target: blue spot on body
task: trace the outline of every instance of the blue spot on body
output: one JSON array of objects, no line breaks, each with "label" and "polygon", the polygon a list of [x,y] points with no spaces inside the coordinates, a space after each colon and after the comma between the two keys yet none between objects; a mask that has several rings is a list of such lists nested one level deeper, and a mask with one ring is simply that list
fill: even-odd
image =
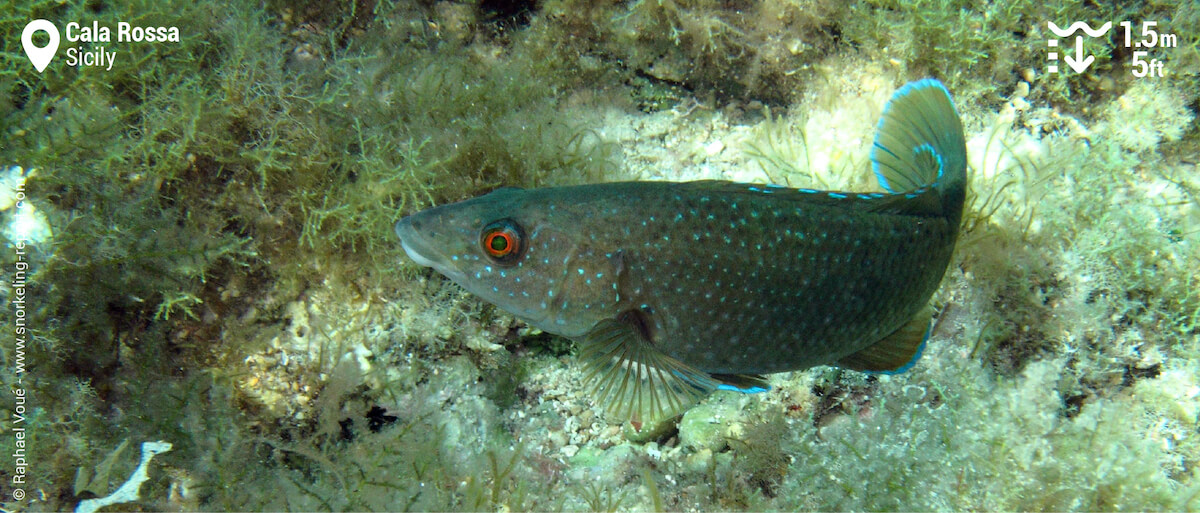
[{"label": "blue spot on body", "polygon": [[826,194],[831,198],[840,199],[844,199],[848,197],[844,194],[834,192],[830,192]]}]

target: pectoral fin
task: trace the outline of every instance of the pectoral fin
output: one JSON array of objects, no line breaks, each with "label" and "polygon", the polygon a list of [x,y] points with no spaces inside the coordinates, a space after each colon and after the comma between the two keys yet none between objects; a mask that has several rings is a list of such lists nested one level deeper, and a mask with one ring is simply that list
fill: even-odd
[{"label": "pectoral fin", "polygon": [[721,385],[716,379],[659,351],[649,339],[646,329],[649,321],[642,310],[630,310],[612,319],[601,321],[579,341],[580,361],[584,368],[584,378],[591,388],[598,402],[603,405],[609,415],[641,422],[650,422],[668,418],[680,413]]}]

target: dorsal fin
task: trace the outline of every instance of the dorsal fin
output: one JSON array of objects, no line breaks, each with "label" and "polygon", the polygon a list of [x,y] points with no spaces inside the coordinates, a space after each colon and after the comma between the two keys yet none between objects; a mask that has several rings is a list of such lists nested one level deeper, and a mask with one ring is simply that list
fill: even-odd
[{"label": "dorsal fin", "polygon": [[876,193],[860,193],[816,190],[802,188],[798,189],[775,185],[769,185],[718,180],[702,180],[680,184],[694,191],[726,195],[738,195],[750,197],[761,197],[766,196],[782,199],[801,200],[811,204],[827,204],[835,206],[843,206],[847,204],[847,198],[860,199],[873,198],[881,198],[887,195]]},{"label": "dorsal fin", "polygon": [[725,195],[737,195],[755,198],[766,195],[774,199],[800,201],[807,205],[821,205],[846,209],[861,209],[867,212],[901,215],[924,216],[942,215],[943,207],[940,195],[931,187],[925,187],[898,194],[884,193],[863,193],[798,189],[777,186],[714,180],[705,180],[680,184],[694,191]]},{"label": "dorsal fin", "polygon": [[838,366],[859,371],[892,374],[902,373],[910,369],[920,357],[932,327],[931,321],[933,310],[931,306],[927,306],[915,316],[891,334],[868,347],[843,358],[837,362]]},{"label": "dorsal fin", "polygon": [[866,208],[871,212],[911,216],[937,216],[943,213],[941,197],[932,187],[925,187],[906,193],[889,195],[871,202]]},{"label": "dorsal fin", "polygon": [[892,194],[875,192],[865,193],[834,191],[827,191],[812,189],[795,189],[781,186],[714,180],[704,180],[678,184],[694,192],[707,193],[724,196],[741,196],[753,201],[764,199],[799,202],[806,206],[826,206],[842,209],[862,209],[868,211],[876,211],[875,205],[906,200],[905,194],[892,198]]},{"label": "dorsal fin", "polygon": [[484,197],[500,197],[508,195],[512,195],[525,192],[524,188],[513,186],[501,186],[487,193]]}]

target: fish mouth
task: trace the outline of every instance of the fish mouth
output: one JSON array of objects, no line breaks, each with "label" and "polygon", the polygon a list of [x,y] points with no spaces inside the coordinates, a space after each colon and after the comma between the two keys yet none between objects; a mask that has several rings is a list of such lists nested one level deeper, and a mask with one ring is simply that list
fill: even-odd
[{"label": "fish mouth", "polygon": [[419,228],[413,220],[414,216],[407,216],[395,224],[395,231],[400,240],[402,248],[410,258],[419,265],[433,268],[445,274],[456,274],[458,271],[447,266],[448,258],[435,249],[426,238],[422,237]]}]

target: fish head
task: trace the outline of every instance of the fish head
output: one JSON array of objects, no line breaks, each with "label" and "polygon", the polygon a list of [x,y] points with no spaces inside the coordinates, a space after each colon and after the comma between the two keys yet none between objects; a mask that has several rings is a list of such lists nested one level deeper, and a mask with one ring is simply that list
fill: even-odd
[{"label": "fish head", "polygon": [[586,333],[601,319],[610,315],[614,306],[616,272],[611,254],[593,250],[585,232],[583,214],[568,204],[556,204],[540,197],[540,191],[505,188],[477,198],[424,210],[401,219],[394,228],[407,255],[417,263],[434,269],[470,292],[545,331],[571,337]]}]

